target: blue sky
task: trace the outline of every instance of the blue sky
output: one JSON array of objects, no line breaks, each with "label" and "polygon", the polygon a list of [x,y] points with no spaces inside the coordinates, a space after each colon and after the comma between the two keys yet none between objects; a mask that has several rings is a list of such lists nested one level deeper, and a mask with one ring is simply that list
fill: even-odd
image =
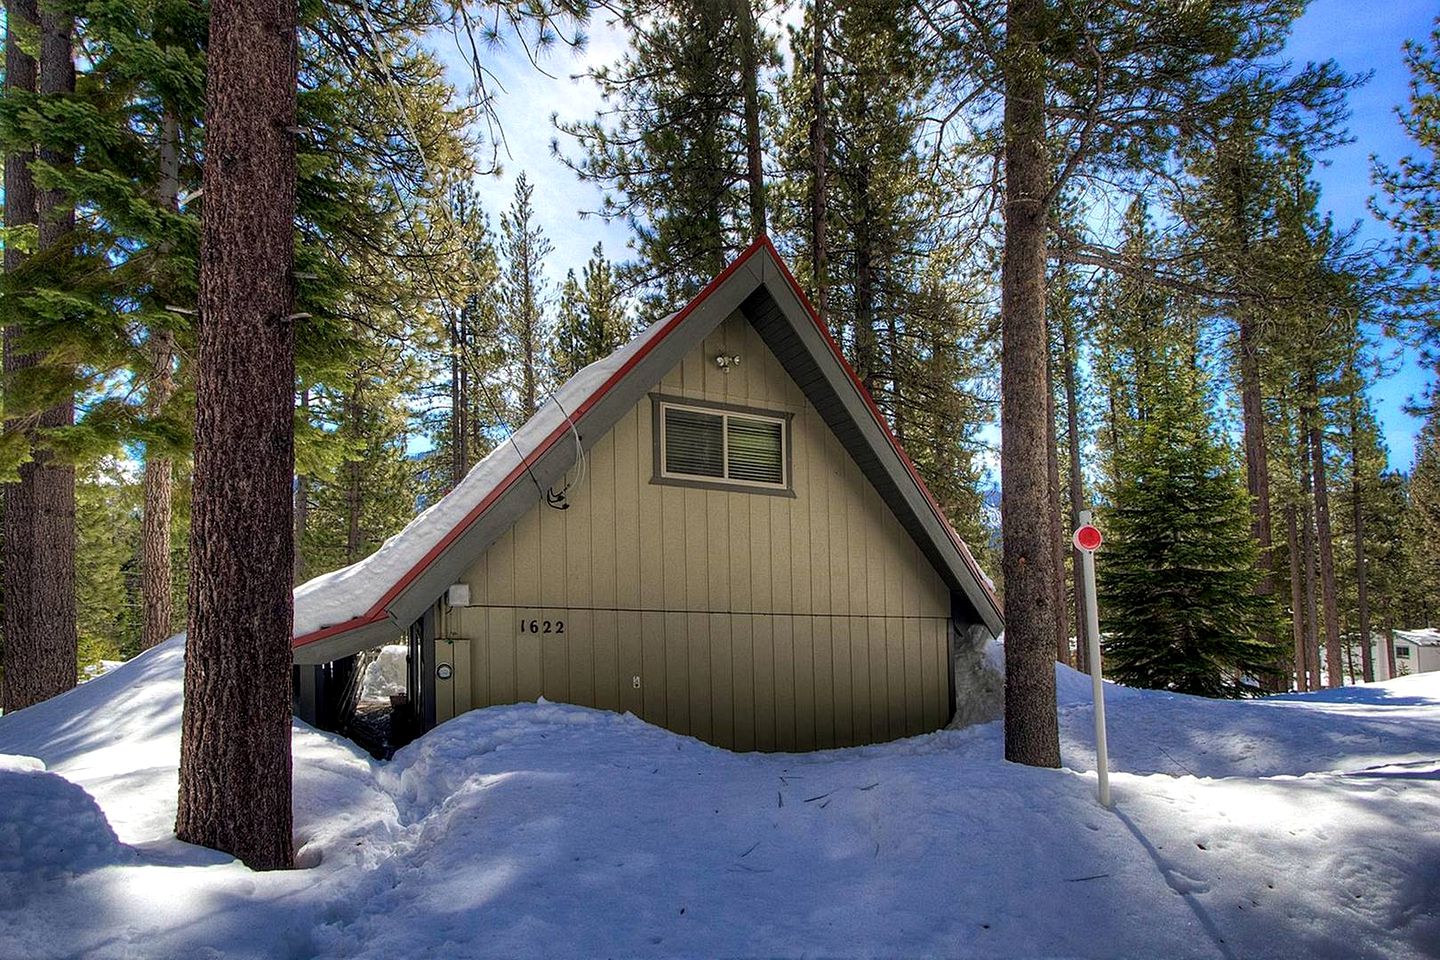
[{"label": "blue sky", "polygon": [[[1343,226],[1359,221],[1362,239],[1383,243],[1389,232],[1369,215],[1366,204],[1375,189],[1370,181],[1370,156],[1389,162],[1413,150],[1396,117],[1395,108],[1407,101],[1409,74],[1403,63],[1401,45],[1407,39],[1426,39],[1440,10],[1440,5],[1423,0],[1314,0],[1295,30],[1288,48],[1295,61],[1335,59],[1343,69],[1353,73],[1374,72],[1370,82],[1352,94],[1350,130],[1356,141],[1331,152],[1316,175],[1322,186],[1321,205]],[[1413,457],[1414,439],[1421,423],[1401,409],[1407,400],[1423,392],[1427,377],[1407,351],[1396,374],[1376,386],[1371,393],[1384,428],[1392,465],[1408,469]]]},{"label": "blue sky", "polygon": [[[598,207],[599,192],[580,181],[551,155],[551,141],[558,136],[550,120],[553,112],[563,120],[591,117],[602,104],[592,82],[570,78],[593,64],[613,63],[624,49],[624,34],[599,21],[590,25],[588,46],[579,55],[560,49],[541,62],[552,77],[544,77],[513,51],[502,52],[491,66],[504,87],[498,105],[507,140],[502,175],[481,181],[481,194],[494,220],[510,200],[515,175],[524,169],[535,186],[537,215],[556,249],[548,279],[557,286],[569,266],[579,270],[597,241],[603,241],[608,256],[623,260],[629,232],[620,224],[607,224],[595,217],[583,219],[577,213]],[[1288,51],[1295,61],[1334,59],[1349,73],[1374,72],[1370,83],[1352,94],[1350,129],[1356,141],[1329,153],[1316,174],[1322,186],[1321,204],[1342,227],[1359,221],[1362,239],[1378,243],[1387,239],[1387,230],[1369,215],[1366,204],[1374,189],[1370,181],[1370,155],[1391,161],[1411,149],[1393,111],[1408,98],[1408,75],[1400,56],[1403,41],[1427,37],[1440,6],[1428,0],[1314,0],[1294,32]],[[1409,469],[1419,421],[1404,412],[1404,403],[1424,390],[1427,374],[1403,351],[1392,365],[1398,370],[1371,390],[1394,466]],[[560,151],[576,155],[575,145],[560,134]],[[456,71],[457,81],[469,72]]]}]

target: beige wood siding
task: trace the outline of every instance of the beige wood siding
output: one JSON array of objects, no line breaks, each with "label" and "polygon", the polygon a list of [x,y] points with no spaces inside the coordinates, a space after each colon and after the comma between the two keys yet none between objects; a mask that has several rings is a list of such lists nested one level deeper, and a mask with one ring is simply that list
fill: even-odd
[{"label": "beige wood siding", "polygon": [[[589,452],[584,482],[568,494],[569,510],[538,504],[466,571],[470,606],[441,610],[439,653],[468,658],[469,695],[447,693],[436,720],[461,709],[544,697],[634,713],[648,720],[735,750],[794,750],[872,742],[937,729],[948,718],[947,638],[950,602],[947,588],[813,408],[749,325],[739,314],[728,319],[657,386],[655,393],[791,413],[792,497],[653,484],[653,401],[642,400]],[[723,373],[712,360],[719,353],[741,356],[740,366]]]}]

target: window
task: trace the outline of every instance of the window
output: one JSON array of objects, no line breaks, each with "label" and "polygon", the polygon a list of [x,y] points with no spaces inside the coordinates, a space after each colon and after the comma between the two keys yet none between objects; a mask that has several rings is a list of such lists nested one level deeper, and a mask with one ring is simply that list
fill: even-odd
[{"label": "window", "polygon": [[1403,657],[1407,658],[1410,657],[1411,653],[1410,647],[1405,645],[1397,645],[1395,648],[1395,655],[1398,657]]},{"label": "window", "polygon": [[656,397],[656,482],[698,483],[770,491],[788,492],[788,416],[741,408],[694,405]]}]

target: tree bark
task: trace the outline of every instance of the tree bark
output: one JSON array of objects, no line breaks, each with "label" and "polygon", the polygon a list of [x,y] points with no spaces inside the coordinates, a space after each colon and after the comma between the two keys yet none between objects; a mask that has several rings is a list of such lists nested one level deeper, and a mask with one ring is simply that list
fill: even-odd
[{"label": "tree bark", "polygon": [[[141,541],[142,649],[154,647],[170,636],[173,605],[171,558],[171,522],[173,510],[173,463],[168,454],[153,453],[147,448],[144,468]],[[147,411],[152,417],[162,414],[174,391],[174,335],[169,329],[157,325],[150,330],[147,346],[151,370],[147,399]],[[160,170],[157,198],[160,207],[173,213],[178,211],[179,143],[178,123],[173,113],[167,109],[163,113],[159,148]],[[169,244],[161,244],[161,254],[169,253]]]},{"label": "tree bark", "polygon": [[538,363],[539,307],[534,278],[539,266],[535,261],[534,252],[527,238],[525,246],[526,271],[523,286],[524,320],[522,351],[522,373],[521,396],[525,406],[518,423],[512,426],[517,428],[532,416],[538,408]]},{"label": "tree bark", "polygon": [[1388,678],[1396,677],[1396,666],[1394,644],[1394,626],[1393,617],[1388,617],[1384,628],[1385,636],[1385,653],[1388,671]]},{"label": "tree bark", "polygon": [[1005,755],[1008,760],[1039,766],[1060,765],[1054,663],[1056,616],[1053,585],[1056,558],[1048,509],[1045,398],[1047,350],[1045,314],[1046,284],[1047,197],[1050,177],[1045,140],[1045,82],[1041,30],[1046,14],[1045,0],[1011,0],[1006,9],[1005,88],[1005,239],[1002,263],[1001,459],[1003,568],[1006,593]]},{"label": "tree bark", "polygon": [[213,0],[210,13],[197,395],[189,616],[176,833],[180,839],[230,852],[255,870],[293,866],[291,789],[293,404],[294,400],[293,259],[296,168],[294,136],[297,69],[295,0]]},{"label": "tree bark", "polygon": [[1287,503],[1285,509],[1287,532],[1287,543],[1290,571],[1290,586],[1296,691],[1303,692],[1313,689],[1310,682],[1305,644],[1305,614],[1300,565],[1302,558],[1299,545],[1298,525],[1294,503]]},{"label": "tree bark", "polygon": [[[1344,663],[1349,672],[1350,682],[1355,683],[1357,674],[1354,651],[1354,646],[1347,642],[1344,645]],[[1348,633],[1348,630],[1344,633]]]},{"label": "tree bark", "polygon": [[1052,540],[1056,554],[1053,589],[1056,614],[1056,662],[1071,665],[1070,642],[1065,599],[1065,572],[1063,562],[1063,546],[1066,541],[1061,507],[1058,439],[1055,422],[1054,383],[1054,361],[1047,342],[1046,391],[1046,438],[1048,469],[1049,506],[1048,515],[1050,519]]},{"label": "tree bark", "polygon": [[[1360,637],[1362,680],[1367,683],[1375,681],[1374,663],[1371,645],[1371,629],[1365,537],[1364,489],[1361,480],[1361,465],[1359,409],[1360,389],[1357,365],[1352,351],[1352,369],[1353,391],[1350,399],[1351,483],[1353,518],[1358,630]],[[1359,330],[1354,333],[1358,341]]]},{"label": "tree bark", "polygon": [[1301,542],[1305,604],[1304,628],[1305,632],[1305,651],[1310,690],[1321,689],[1321,676],[1319,667],[1318,612],[1316,585],[1316,561],[1312,510],[1313,494],[1309,455],[1310,439],[1302,412],[1297,430],[1299,434],[1299,461],[1301,474]]},{"label": "tree bark", "polygon": [[[297,584],[305,582],[308,578],[308,566],[304,553],[304,543],[308,528],[310,476],[297,473],[294,484],[294,508],[292,546],[293,556],[293,582]],[[309,420],[310,393],[307,386],[301,390],[299,396],[299,406],[302,421],[308,426]]]},{"label": "tree bark", "polygon": [[[361,559],[362,542],[361,519],[363,498],[362,481],[363,463],[357,459],[350,459],[344,463],[346,516],[346,565],[352,564]],[[356,371],[357,385],[346,399],[345,408],[345,418],[350,430],[359,435],[361,431],[360,423],[363,415],[360,409],[360,396],[358,384],[361,373]]]},{"label": "tree bark", "polygon": [[813,0],[814,33],[812,39],[812,117],[810,133],[811,169],[811,254],[813,277],[814,304],[820,319],[828,324],[828,249],[826,235],[827,224],[828,154],[826,123],[825,76],[825,36],[826,0]]},{"label": "tree bark", "polygon": [[468,378],[468,359],[466,355],[467,323],[462,313],[458,312],[451,324],[451,488],[459,484],[468,472],[469,433],[468,416],[470,405]]},{"label": "tree bark", "polygon": [[[1327,687],[1344,685],[1340,644],[1332,532],[1329,506],[1327,472],[1321,419],[1323,415],[1317,406],[1311,406],[1306,425],[1310,434],[1311,476],[1315,499],[1317,544],[1320,567],[1323,610],[1325,623],[1326,661],[1328,677]],[[1310,386],[1311,402],[1317,395],[1316,379],[1312,371]]]},{"label": "tree bark", "polygon": [[[38,433],[74,423],[74,400],[67,399],[26,422],[5,421],[5,432],[26,434],[34,458],[19,468],[19,481],[5,486],[2,522],[5,662],[0,708],[11,713],[75,687],[77,675],[77,638],[74,584],[75,512],[74,468],[54,460]],[[70,17],[48,9],[41,14],[32,0],[11,0],[7,3],[6,88],[63,95],[74,91]],[[42,250],[73,242],[74,212],[62,191],[37,189],[28,165],[36,156],[28,151],[5,156],[6,227],[38,225],[38,246]],[[7,377],[42,363],[40,355],[21,350],[21,330],[9,327],[4,334],[3,365]],[[22,23],[40,26],[40,58],[38,63],[19,48],[16,26]],[[73,154],[64,149],[40,151],[40,158],[59,168],[73,163]],[[12,244],[5,245],[4,268],[9,274],[22,268],[25,259]]]},{"label": "tree bark", "polygon": [[[1085,508],[1083,480],[1081,469],[1081,447],[1079,427],[1076,361],[1077,339],[1073,315],[1067,310],[1061,324],[1063,375],[1067,423],[1068,471],[1071,531],[1080,526],[1080,511]],[[1077,642],[1075,656],[1077,670],[1089,671],[1088,650],[1083,635],[1086,623],[1085,594],[1077,579],[1083,563],[1080,551],[1072,546],[1072,581]]]},{"label": "tree bark", "polygon": [[855,357],[857,373],[868,392],[874,397],[877,391],[880,364],[878,339],[875,328],[875,288],[869,195],[870,186],[868,165],[862,157],[856,170],[856,187],[859,210],[855,226]]},{"label": "tree bark", "polygon": [[759,76],[757,28],[750,0],[735,0],[739,33],[746,144],[746,164],[752,239],[767,235],[765,185],[764,181],[759,102]]}]

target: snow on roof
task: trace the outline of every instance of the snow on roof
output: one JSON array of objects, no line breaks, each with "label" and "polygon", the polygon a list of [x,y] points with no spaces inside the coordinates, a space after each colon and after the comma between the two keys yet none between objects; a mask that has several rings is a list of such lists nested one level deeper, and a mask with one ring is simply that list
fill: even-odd
[{"label": "snow on roof", "polygon": [[460,483],[396,534],[385,541],[375,553],[351,565],[311,579],[294,590],[294,636],[298,637],[371,614],[377,602],[503,481],[590,396],[663,328],[673,314],[652,324],[612,354],[584,368],[546,398],[535,415],[475,465]]},{"label": "snow on roof", "polygon": [[1396,641],[1413,644],[1419,646],[1440,646],[1440,628],[1431,627],[1412,630],[1396,630],[1395,635]]},{"label": "snow on roof", "polygon": [[[932,513],[939,530],[911,531],[917,539],[929,541],[942,556],[953,549],[959,564],[941,559],[963,583],[968,578],[979,590],[968,598],[992,633],[1000,630],[1001,610],[992,581],[982,570],[926,486],[875,403],[843,358],[838,345],[812,308],[772,244],[763,236],[752,244],[683,309],[656,322],[610,356],[588,366],[555,392],[521,428],[489,454],[450,492],[364,560],[301,585],[294,591],[294,643],[296,647],[383,622],[391,605],[417,575],[448,548],[454,538],[491,504],[491,498],[503,495],[537,455],[563,439],[567,420],[578,420],[620,378],[755,254],[768,255],[778,272],[769,279],[782,281],[822,338],[824,346],[809,348],[830,355],[877,423],[883,439],[863,441],[878,446],[873,452],[882,459],[894,454],[928,507],[928,511],[911,502],[891,504],[897,511],[915,511],[922,528]],[[863,416],[850,409],[846,416]]]}]

